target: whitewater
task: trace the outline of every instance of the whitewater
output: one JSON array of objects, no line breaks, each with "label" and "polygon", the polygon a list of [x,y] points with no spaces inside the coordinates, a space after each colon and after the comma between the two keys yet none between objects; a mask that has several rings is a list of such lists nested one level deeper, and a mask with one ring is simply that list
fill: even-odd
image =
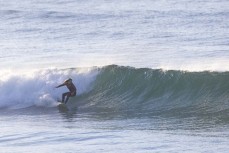
[{"label": "whitewater", "polygon": [[[17,2],[10,0],[0,1],[0,123],[1,127],[0,136],[0,152],[7,153],[45,152],[68,153],[77,152],[84,153],[97,152],[122,153],[131,152],[135,153],[158,152],[218,152],[227,153],[229,148],[229,118],[229,51],[228,39],[229,29],[229,2],[225,0],[170,1],[132,0],[121,1],[111,0],[86,1],[58,0],[24,0]],[[77,90],[77,95],[70,98],[67,104],[67,110],[58,107],[62,93],[69,91],[66,87],[54,88],[68,78],[72,78]]]}]

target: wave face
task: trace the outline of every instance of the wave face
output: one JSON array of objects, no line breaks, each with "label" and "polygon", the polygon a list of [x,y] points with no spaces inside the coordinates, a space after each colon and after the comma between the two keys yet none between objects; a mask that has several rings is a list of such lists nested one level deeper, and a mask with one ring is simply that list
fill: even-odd
[{"label": "wave face", "polygon": [[152,69],[142,68],[138,69],[130,67],[123,67],[112,65],[111,66],[103,67],[95,79],[93,89],[82,97],[85,102],[87,99],[87,108],[100,112],[101,111],[107,111],[119,114],[142,115],[173,115],[184,116],[218,114],[228,116],[229,104],[229,72],[207,72],[209,71],[199,72],[175,71],[174,70],[164,71],[160,69]]},{"label": "wave face", "polygon": [[159,69],[137,68],[111,65],[100,68],[80,69],[66,69],[62,70],[56,69],[32,72],[28,75],[15,75],[5,76],[1,75],[0,90],[0,107],[14,109],[25,108],[33,106],[38,106],[53,107],[57,105],[56,99],[60,98],[61,94],[68,90],[64,87],[56,89],[54,87],[63,82],[66,78],[71,77],[76,85],[78,90],[77,96],[69,100],[69,107],[76,108],[80,111],[103,113],[114,115],[143,116],[159,115],[185,117],[186,116],[219,116],[226,120],[229,113],[229,72],[211,72],[207,71],[199,72],[192,72],[173,70],[166,71]]}]

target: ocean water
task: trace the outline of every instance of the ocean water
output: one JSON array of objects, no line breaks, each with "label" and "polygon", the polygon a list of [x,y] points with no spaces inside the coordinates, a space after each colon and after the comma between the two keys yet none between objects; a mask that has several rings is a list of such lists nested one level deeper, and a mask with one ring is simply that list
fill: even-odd
[{"label": "ocean water", "polygon": [[[24,0],[20,1],[6,0],[0,0],[0,126],[0,152],[5,153],[48,152],[64,153],[119,152],[123,153],[130,152],[136,153],[157,152],[218,152],[227,153],[229,148],[229,49],[229,0],[198,0],[194,1],[184,0],[144,0],[140,1],[132,0],[119,1],[115,0]],[[58,101],[63,93],[68,90],[64,87],[56,89],[55,87],[71,76],[77,88],[77,96],[70,99],[67,105],[68,110],[58,107]]]}]

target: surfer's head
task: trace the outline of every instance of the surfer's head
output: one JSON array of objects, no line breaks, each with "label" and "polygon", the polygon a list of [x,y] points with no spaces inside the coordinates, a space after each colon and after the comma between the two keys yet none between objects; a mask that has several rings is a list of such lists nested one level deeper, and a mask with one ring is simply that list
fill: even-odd
[{"label": "surfer's head", "polygon": [[72,79],[70,78],[66,80],[63,82],[69,84],[72,83]]}]

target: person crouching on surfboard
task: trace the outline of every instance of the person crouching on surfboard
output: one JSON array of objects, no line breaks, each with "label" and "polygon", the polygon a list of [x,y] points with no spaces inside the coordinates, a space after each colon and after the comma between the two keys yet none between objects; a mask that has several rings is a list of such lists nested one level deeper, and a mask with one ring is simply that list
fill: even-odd
[{"label": "person crouching on surfboard", "polygon": [[[63,93],[62,96],[62,103],[65,103],[66,104],[69,98],[69,97],[73,97],[77,95],[76,94],[77,90],[75,86],[72,82],[72,79],[70,78],[66,80],[65,79],[64,83],[57,86],[55,87],[58,88],[64,86],[66,86],[69,90],[69,92]],[[66,95],[67,97],[65,101],[65,99]]]}]

